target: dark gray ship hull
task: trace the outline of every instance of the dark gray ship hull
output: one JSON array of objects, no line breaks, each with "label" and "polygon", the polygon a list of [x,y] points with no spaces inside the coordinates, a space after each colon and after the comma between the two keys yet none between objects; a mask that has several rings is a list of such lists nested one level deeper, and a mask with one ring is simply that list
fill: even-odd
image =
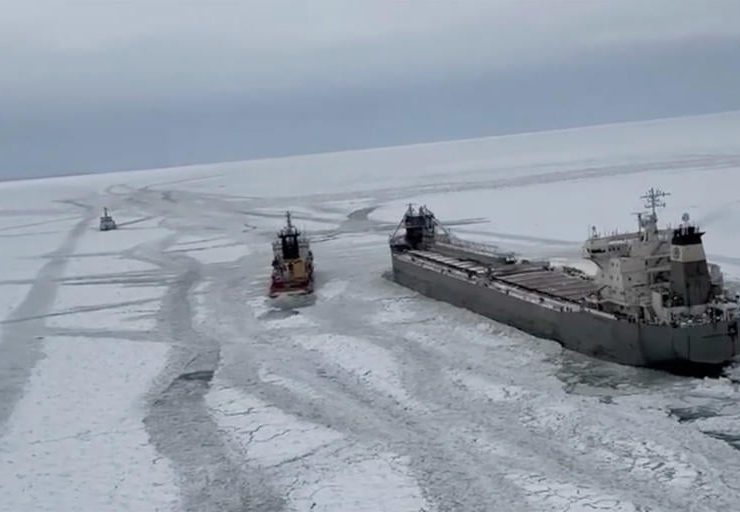
[{"label": "dark gray ship hull", "polygon": [[393,276],[396,282],[429,297],[469,310],[539,337],[555,340],[568,349],[603,359],[634,366],[666,367],[692,365],[720,365],[732,360],[740,350],[737,321],[723,322],[677,327],[636,323],[572,305],[561,309],[543,307],[535,301],[521,299],[499,289],[482,285],[461,275],[417,263],[396,253],[392,253]]}]

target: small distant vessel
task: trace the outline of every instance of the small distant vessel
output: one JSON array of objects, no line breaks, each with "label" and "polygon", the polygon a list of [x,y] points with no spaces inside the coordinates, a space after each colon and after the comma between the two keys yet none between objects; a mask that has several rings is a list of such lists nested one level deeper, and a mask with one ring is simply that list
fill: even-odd
[{"label": "small distant vessel", "polygon": [[725,290],[719,266],[706,262],[701,233],[685,213],[680,227],[658,229],[656,208],[666,206],[662,199],[668,194],[652,188],[644,197],[649,212],[638,214],[638,231],[630,233],[601,236],[594,229],[583,247],[583,257],[594,263],[598,270],[594,277],[574,268],[556,268],[546,261],[528,261],[481,244],[475,244],[458,239],[444,229],[429,209],[409,207],[390,242],[394,281],[428,296],[469,310],[515,327],[533,335],[558,341],[566,348],[599,358],[629,365],[683,370],[727,363],[740,353],[738,334],[740,311],[737,297]]},{"label": "small distant vessel", "polygon": [[313,292],[313,255],[311,251],[309,242],[292,223],[290,212],[286,212],[286,224],[277,234],[276,240],[272,244],[273,250],[272,273],[269,294],[271,298],[287,295],[305,295]]},{"label": "small distant vessel", "polygon": [[107,208],[104,208],[103,214],[100,218],[100,222],[99,227],[100,231],[104,231],[113,230],[117,229],[117,225],[110,214]]}]

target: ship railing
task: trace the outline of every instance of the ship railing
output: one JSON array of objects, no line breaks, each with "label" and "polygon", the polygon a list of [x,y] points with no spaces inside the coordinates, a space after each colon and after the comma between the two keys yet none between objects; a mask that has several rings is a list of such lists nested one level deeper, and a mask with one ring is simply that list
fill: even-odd
[{"label": "ship railing", "polygon": [[609,319],[615,319],[614,315],[589,307],[581,302],[569,299],[540,290],[536,290],[528,287],[493,278],[484,283],[484,286],[491,287],[487,284],[493,284],[498,290],[515,297],[530,302],[535,303],[553,310],[564,312],[586,312],[593,315]]},{"label": "ship railing", "polygon": [[497,246],[488,244],[474,242],[458,238],[454,236],[448,236],[446,241],[437,241],[436,244],[446,244],[454,247],[458,247],[479,253],[483,255],[494,257],[502,257],[515,255],[511,252],[501,252]]}]

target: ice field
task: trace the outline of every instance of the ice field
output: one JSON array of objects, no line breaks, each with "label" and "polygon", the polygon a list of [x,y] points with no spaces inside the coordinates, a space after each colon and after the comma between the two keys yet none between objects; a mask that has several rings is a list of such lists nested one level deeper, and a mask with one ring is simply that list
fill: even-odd
[{"label": "ice field", "polygon": [[[351,511],[356,512],[507,511],[727,511],[740,509],[740,363],[717,378],[684,377],[597,361],[465,311],[422,297],[387,280],[390,261],[387,241],[409,202],[425,204],[460,237],[488,242],[529,255],[574,261],[592,224],[602,231],[634,229],[644,190],[654,186],[671,192],[660,222],[677,224],[685,211],[707,232],[704,243],[711,261],[721,264],[728,283],[740,282],[740,112],[413,146],[134,172],[0,183],[0,511]],[[278,307],[266,298],[273,238],[288,208],[311,239],[317,267],[316,295],[298,308]],[[103,206],[109,207],[120,229],[99,233],[96,225]]]}]

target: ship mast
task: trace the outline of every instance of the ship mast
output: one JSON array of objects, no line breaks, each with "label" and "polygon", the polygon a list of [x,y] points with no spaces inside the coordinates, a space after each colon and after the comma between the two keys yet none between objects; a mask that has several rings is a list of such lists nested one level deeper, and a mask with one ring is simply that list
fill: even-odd
[{"label": "ship mast", "polygon": [[644,195],[640,197],[645,200],[645,207],[651,210],[653,218],[657,221],[657,214],[656,212],[657,208],[664,208],[667,204],[661,199],[671,194],[658,189],[650,188],[648,192]]},{"label": "ship mast", "polygon": [[286,211],[286,225],[280,230],[279,235],[281,237],[289,235],[298,235],[300,234],[298,230],[292,223],[292,216],[290,211]]},{"label": "ship mast", "polygon": [[649,214],[645,216],[638,214],[638,222],[641,229],[644,228],[644,240],[646,241],[650,238],[652,234],[657,233],[658,229],[657,224],[657,208],[664,208],[666,204],[663,198],[671,194],[656,188],[650,188],[646,194],[640,197],[645,200],[645,208],[650,210]]}]

